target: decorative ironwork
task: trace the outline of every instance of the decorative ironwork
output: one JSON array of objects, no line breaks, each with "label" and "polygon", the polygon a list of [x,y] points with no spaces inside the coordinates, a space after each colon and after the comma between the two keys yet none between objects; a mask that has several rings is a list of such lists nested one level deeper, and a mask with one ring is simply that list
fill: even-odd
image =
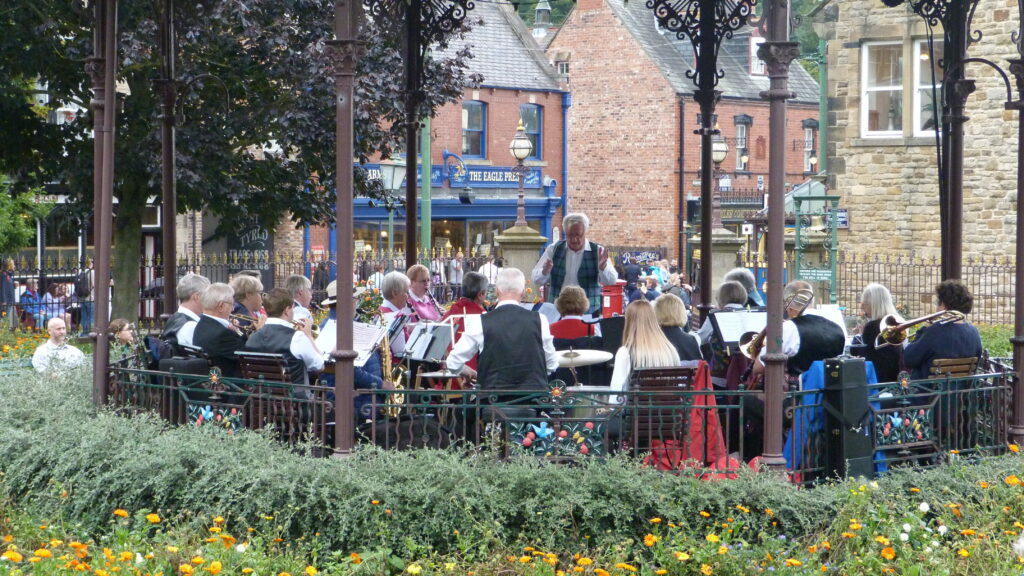
[{"label": "decorative ironwork", "polygon": [[475,6],[474,0],[365,0],[364,4],[373,19],[393,21],[397,19],[405,20],[410,8],[417,7],[421,26],[422,47],[425,48],[439,41],[460,27],[468,14]]},{"label": "decorative ironwork", "polygon": [[980,41],[983,36],[981,31],[971,32],[971,25],[979,0],[881,0],[883,4],[889,7],[896,7],[904,3],[908,4],[912,11],[924,19],[929,27],[933,29],[939,26],[944,30],[954,33],[961,30],[966,32],[965,38],[968,45]]},{"label": "decorative ironwork", "polygon": [[[646,7],[653,10],[659,24],[675,34],[678,39],[689,39],[693,46],[698,63],[695,69],[686,71],[686,76],[703,89],[710,89],[717,85],[724,72],[717,67],[717,58],[721,42],[732,37],[735,32],[746,25],[758,0],[646,0]],[[702,59],[710,57],[710,68],[701,64]]]}]

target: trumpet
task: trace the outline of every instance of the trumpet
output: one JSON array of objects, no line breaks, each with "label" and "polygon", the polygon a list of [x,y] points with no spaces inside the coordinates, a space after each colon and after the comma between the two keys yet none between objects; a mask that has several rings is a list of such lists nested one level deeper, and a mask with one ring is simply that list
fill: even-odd
[{"label": "trumpet", "polygon": [[[765,342],[767,326],[758,333],[750,332],[745,333],[741,336],[738,344],[740,352],[747,358],[752,360],[759,356]],[[784,310],[793,311],[791,318],[800,317],[812,301],[814,294],[812,290],[806,289],[799,289],[788,299],[784,302]]]},{"label": "trumpet", "polygon": [[232,313],[228,316],[232,320],[249,322],[248,324],[242,325],[237,325],[237,328],[243,332],[247,336],[252,334],[256,329],[258,318],[252,316]]},{"label": "trumpet", "polygon": [[891,314],[884,317],[880,322],[880,331],[874,343],[876,349],[888,346],[898,346],[907,340],[909,328],[922,323],[927,323],[931,325],[939,325],[957,322],[965,318],[964,314],[956,310],[943,310],[938,312],[901,323]]}]

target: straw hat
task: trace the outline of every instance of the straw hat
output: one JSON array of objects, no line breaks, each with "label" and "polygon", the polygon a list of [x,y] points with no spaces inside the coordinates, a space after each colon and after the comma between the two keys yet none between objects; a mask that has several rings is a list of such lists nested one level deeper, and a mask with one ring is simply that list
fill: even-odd
[{"label": "straw hat", "polygon": [[[327,285],[326,290],[327,298],[321,302],[321,306],[327,307],[335,304],[337,300],[337,290],[336,281],[332,281]],[[365,287],[356,286],[353,291],[353,297],[359,297],[366,291]]]}]

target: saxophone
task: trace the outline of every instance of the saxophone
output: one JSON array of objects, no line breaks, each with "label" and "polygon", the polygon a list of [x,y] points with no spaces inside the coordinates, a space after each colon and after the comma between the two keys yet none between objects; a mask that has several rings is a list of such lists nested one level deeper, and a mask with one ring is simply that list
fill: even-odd
[{"label": "saxophone", "polygon": [[[405,402],[405,395],[397,391],[404,390],[404,371],[401,365],[392,366],[393,359],[391,354],[389,336],[386,328],[380,344],[381,373],[383,381],[391,384],[396,391],[386,397],[388,407],[384,409],[384,413],[391,418],[397,417],[400,413]],[[380,314],[381,325],[387,327],[384,315]]]}]

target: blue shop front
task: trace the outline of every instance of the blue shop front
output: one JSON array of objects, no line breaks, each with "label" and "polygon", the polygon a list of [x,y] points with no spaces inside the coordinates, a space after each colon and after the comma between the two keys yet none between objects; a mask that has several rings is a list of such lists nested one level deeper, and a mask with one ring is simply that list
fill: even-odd
[{"label": "blue shop front", "polygon": [[[515,223],[518,194],[518,177],[511,167],[465,164],[457,155],[445,153],[445,162],[431,166],[430,216],[432,248],[446,254],[462,251],[466,256],[489,254],[494,248],[494,238]],[[403,249],[405,245],[405,208],[400,206],[390,214],[384,207],[365,198],[356,198],[354,202],[354,238],[357,250],[371,251],[377,253]],[[527,221],[530,226],[551,239],[553,217],[562,205],[563,197],[556,195],[557,181],[543,175],[541,167],[528,167],[523,186]],[[365,164],[371,178],[381,178],[379,164]],[[416,214],[422,224],[423,195],[421,186]]]}]

